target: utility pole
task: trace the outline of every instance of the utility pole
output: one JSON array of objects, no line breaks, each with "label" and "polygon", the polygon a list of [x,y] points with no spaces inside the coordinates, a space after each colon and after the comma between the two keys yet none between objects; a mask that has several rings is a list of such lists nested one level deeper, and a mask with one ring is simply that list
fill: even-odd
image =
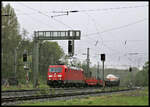
[{"label": "utility pole", "polygon": [[133,79],[132,74],[132,67],[130,65],[129,70],[129,72],[131,72],[130,76],[131,75],[130,85],[131,89],[133,84],[132,77]]},{"label": "utility pole", "polygon": [[131,73],[131,89],[133,86],[133,70]]},{"label": "utility pole", "polygon": [[15,77],[16,80],[16,75],[17,63],[17,49],[15,47],[15,57],[14,55],[15,59],[15,63],[14,61],[15,67],[14,65]]},{"label": "utility pole", "polygon": [[33,55],[34,59],[33,57],[34,64],[33,62],[34,65],[33,66],[34,71],[33,69],[34,73],[34,79],[33,77],[34,81],[33,87],[36,88],[38,84],[38,79],[36,78],[38,78],[39,64],[39,44],[37,39],[35,37],[34,39],[34,46],[33,53],[34,57]]},{"label": "utility pole", "polygon": [[90,77],[89,64],[90,61],[89,56],[89,48],[87,48],[87,77]]},{"label": "utility pole", "polygon": [[104,61],[102,61],[103,65],[103,71],[102,69],[103,73],[102,72],[103,75],[103,89],[104,87]]},{"label": "utility pole", "polygon": [[98,62],[97,73],[97,79],[99,79],[100,78],[99,73],[100,75],[99,68],[99,60]]}]

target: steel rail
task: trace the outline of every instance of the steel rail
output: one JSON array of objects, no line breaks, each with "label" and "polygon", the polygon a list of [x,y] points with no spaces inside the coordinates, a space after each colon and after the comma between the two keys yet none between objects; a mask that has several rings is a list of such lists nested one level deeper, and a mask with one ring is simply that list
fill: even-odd
[{"label": "steel rail", "polygon": [[99,91],[101,90],[97,91],[84,91],[86,90],[80,91],[76,91],[78,92],[73,91],[71,92],[57,93],[53,94],[52,92],[50,95],[46,94],[40,95],[27,95],[29,96],[25,95],[27,96],[23,95],[25,96],[15,97],[6,97],[1,99],[2,104],[3,103],[10,102],[21,101],[26,100],[41,99],[49,98],[64,97],[71,96],[86,95],[92,94],[96,94],[100,93],[98,94],[107,93],[120,92],[134,90],[138,89],[136,88],[131,88],[129,89],[115,90],[111,90],[107,91],[103,90]]}]

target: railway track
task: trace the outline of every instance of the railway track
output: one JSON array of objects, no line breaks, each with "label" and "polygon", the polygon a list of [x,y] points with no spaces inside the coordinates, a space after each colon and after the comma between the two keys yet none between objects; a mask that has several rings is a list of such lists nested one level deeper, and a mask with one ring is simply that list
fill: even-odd
[{"label": "railway track", "polygon": [[[26,95],[37,94],[41,93],[41,94],[45,92],[43,91],[47,92],[46,91],[50,93],[57,93],[61,91],[69,91],[78,90],[82,90],[87,89],[85,90],[90,89],[92,89],[93,88],[50,88],[48,89],[40,89],[26,90],[13,90],[1,91],[2,97],[2,98],[5,97],[17,96]],[[93,89],[98,89],[96,88],[92,87],[94,88]]]},{"label": "railway track", "polygon": [[108,93],[120,92],[134,90],[138,89],[136,88],[129,89],[128,87],[128,89],[114,90],[108,90],[110,91],[106,90],[90,89],[81,89],[71,90],[67,89],[63,91],[65,92],[59,93],[61,92],[57,92],[61,89],[56,90],[58,91],[54,93],[43,94],[39,95],[31,94],[19,96],[8,96],[6,97],[2,96],[1,103],[3,105],[4,105],[10,102],[26,101],[29,100],[45,99],[54,98],[62,97],[75,96],[84,95],[99,94],[103,94],[107,93],[110,94]]}]

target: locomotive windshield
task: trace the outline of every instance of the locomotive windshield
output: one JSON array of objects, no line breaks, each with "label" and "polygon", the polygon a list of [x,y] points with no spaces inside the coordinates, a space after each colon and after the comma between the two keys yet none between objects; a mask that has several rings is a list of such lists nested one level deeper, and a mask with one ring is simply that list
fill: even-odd
[{"label": "locomotive windshield", "polygon": [[62,72],[62,68],[51,68],[50,67],[49,72]]}]

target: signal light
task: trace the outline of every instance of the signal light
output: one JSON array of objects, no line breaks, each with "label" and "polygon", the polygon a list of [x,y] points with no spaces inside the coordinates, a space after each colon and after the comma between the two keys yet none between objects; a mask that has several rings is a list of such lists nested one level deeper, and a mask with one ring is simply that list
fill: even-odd
[{"label": "signal light", "polygon": [[24,53],[23,56],[23,62],[26,62],[27,60],[27,54]]},{"label": "signal light", "polygon": [[105,54],[101,54],[101,61],[105,61]]},{"label": "signal light", "polygon": [[129,72],[133,71],[132,70],[131,66],[129,69]]},{"label": "signal light", "polygon": [[72,42],[73,41],[68,41],[68,53],[71,54],[72,52],[72,46],[73,48],[72,44],[73,45]]}]

